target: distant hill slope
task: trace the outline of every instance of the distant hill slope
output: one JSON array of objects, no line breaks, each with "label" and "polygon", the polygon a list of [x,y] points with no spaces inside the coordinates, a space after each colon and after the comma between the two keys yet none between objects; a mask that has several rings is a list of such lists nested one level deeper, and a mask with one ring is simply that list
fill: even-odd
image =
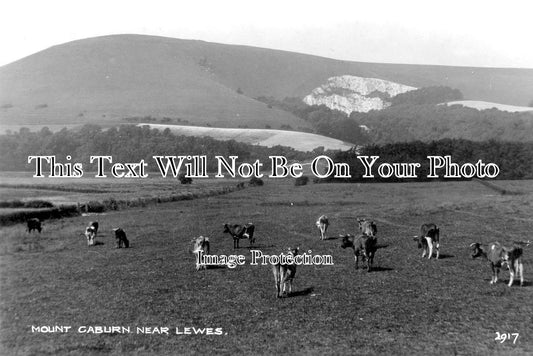
[{"label": "distant hill slope", "polygon": [[173,133],[178,135],[204,137],[205,136],[214,138],[218,140],[234,140],[240,142],[270,147],[279,145],[291,147],[299,151],[311,151],[316,148],[321,146],[328,150],[348,150],[355,145],[324,136],[308,133],[282,130],[262,129],[219,128],[200,127],[177,125],[151,124],[142,124],[137,125],[163,130],[167,128]]},{"label": "distant hill slope", "polygon": [[195,124],[229,127],[246,126],[256,128],[290,126],[295,129],[309,127],[308,123],[288,113],[268,107],[252,98],[260,96],[272,96],[279,99],[290,96],[303,97],[333,76],[350,75],[387,80],[415,87],[443,85],[462,90],[465,99],[491,101],[512,105],[525,105],[533,99],[533,69],[504,69],[368,63],[342,61],[307,55],[268,49],[139,35],[116,35],[81,40],[55,46],[0,68],[0,124],[52,124],[117,123],[119,119],[130,116],[146,116],[180,118]]}]

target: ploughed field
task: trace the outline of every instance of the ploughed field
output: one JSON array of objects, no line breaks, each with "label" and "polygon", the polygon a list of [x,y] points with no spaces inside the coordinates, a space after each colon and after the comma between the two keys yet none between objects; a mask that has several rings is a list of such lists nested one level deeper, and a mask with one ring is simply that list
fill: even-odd
[{"label": "ploughed field", "polygon": [[[46,221],[42,235],[25,233],[23,224],[1,228],[0,249],[1,294],[0,303],[0,331],[2,354],[56,355],[61,354],[266,354],[281,353],[310,354],[526,354],[533,350],[533,283],[533,246],[524,248],[525,287],[507,287],[509,272],[502,269],[499,284],[489,285],[491,271],[487,261],[470,259],[470,242],[530,240],[533,226],[533,181],[494,182],[513,194],[502,194],[477,182],[450,182],[383,184],[312,184],[296,187],[293,180],[266,180],[263,187],[251,187],[228,194],[112,212],[101,215]],[[300,246],[300,252],[333,256],[334,266],[298,266],[292,295],[277,300],[271,266],[253,266],[247,240],[240,240],[241,249],[234,251],[232,238],[222,233],[224,223],[248,223],[255,223],[256,248],[267,254],[278,254],[288,247]],[[376,254],[373,271],[355,270],[352,251],[340,248],[339,234],[356,233],[357,217],[371,218],[377,223],[379,248]],[[233,269],[221,267],[196,272],[191,239],[201,235],[210,237],[211,254],[221,255],[240,254],[246,256],[246,263]],[[435,222],[441,229],[441,260],[423,259],[412,238],[421,223]],[[81,234],[90,220],[99,220],[98,245],[89,248]],[[112,228],[124,228],[130,242],[130,249],[115,249]],[[323,213],[329,217],[328,239],[321,242],[314,222]],[[67,333],[32,332],[32,327],[40,327],[71,326]],[[96,333],[97,326],[130,328],[130,333]],[[520,334],[502,342],[495,340],[497,333]],[[194,335],[202,327],[223,335]],[[138,328],[151,327],[152,334],[138,333]]]}]

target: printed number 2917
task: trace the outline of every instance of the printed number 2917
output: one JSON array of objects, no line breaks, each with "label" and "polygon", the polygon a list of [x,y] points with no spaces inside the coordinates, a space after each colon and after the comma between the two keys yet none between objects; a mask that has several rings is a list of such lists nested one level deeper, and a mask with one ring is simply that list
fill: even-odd
[{"label": "printed number 2917", "polygon": [[504,343],[504,342],[509,340],[510,342],[512,339],[513,344],[515,344],[519,336],[519,333],[504,333],[496,332],[496,334],[495,341],[499,341],[500,343]]}]

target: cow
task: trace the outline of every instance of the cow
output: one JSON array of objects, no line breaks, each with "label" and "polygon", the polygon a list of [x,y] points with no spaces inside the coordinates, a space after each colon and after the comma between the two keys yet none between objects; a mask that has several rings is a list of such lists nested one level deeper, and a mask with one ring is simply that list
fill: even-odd
[{"label": "cow", "polygon": [[316,222],[316,225],[320,232],[320,238],[321,240],[325,240],[326,238],[325,234],[329,226],[329,222],[327,216],[325,215],[321,215]]},{"label": "cow", "polygon": [[27,220],[27,229],[28,233],[30,233],[34,230],[37,230],[40,234],[42,230],[42,225],[40,220],[37,218],[32,218]]},{"label": "cow", "polygon": [[412,239],[418,243],[418,249],[423,248],[422,258],[424,258],[428,253],[428,259],[432,258],[433,252],[434,247],[436,251],[436,259],[439,259],[439,248],[440,244],[439,240],[440,230],[434,223],[430,223],[428,224],[422,224],[420,228],[420,236],[414,236]]},{"label": "cow", "polygon": [[505,263],[508,267],[510,272],[510,279],[508,285],[510,288],[514,281],[514,276],[519,274],[520,280],[520,285],[523,286],[523,269],[522,258],[523,250],[520,246],[506,247],[498,242],[489,243],[487,248],[488,252],[481,247],[481,244],[476,242],[471,244],[472,252],[471,258],[483,257],[487,259],[490,263],[492,271],[492,276],[490,284],[494,284],[497,282],[500,269]]},{"label": "cow", "polygon": [[355,265],[355,269],[358,269],[358,256],[362,256],[363,259],[366,259],[367,265],[367,271],[370,272],[372,267],[373,261],[377,247],[377,240],[375,237],[364,234],[361,234],[357,236],[353,236],[348,234],[349,235],[341,235],[342,241],[341,246],[343,249],[352,247],[354,253]]},{"label": "cow", "polygon": [[92,246],[95,245],[96,230],[95,229],[93,226],[90,226],[86,227],[84,235],[86,236],[88,246]]},{"label": "cow", "polygon": [[250,247],[254,245],[255,241],[254,233],[255,227],[252,222],[244,225],[234,224],[232,225],[225,223],[223,233],[229,233],[233,237],[234,245],[234,249],[239,248],[239,239],[249,239],[250,243]]},{"label": "cow", "polygon": [[358,225],[361,232],[363,234],[374,237],[376,235],[377,231],[377,227],[374,221],[372,221],[365,219],[358,219]]},{"label": "cow", "polygon": [[91,221],[88,226],[94,228],[95,235],[97,234],[99,226],[99,223],[96,221]]},{"label": "cow", "polygon": [[196,238],[195,238],[190,242],[193,242],[193,248],[192,252],[195,254],[196,262],[196,270],[207,269],[207,265],[200,260],[202,255],[209,255],[210,248],[209,239],[210,238],[206,237],[201,236]]},{"label": "cow", "polygon": [[127,238],[125,231],[121,228],[115,228],[113,229],[115,236],[116,244],[115,248],[122,248],[124,245],[124,249],[129,247],[129,241]]},{"label": "cow", "polygon": [[[292,285],[296,272],[296,264],[284,264],[278,263],[272,265],[272,269],[274,277],[276,288],[276,298],[280,298],[284,295],[289,296],[292,292]],[[289,247],[284,255],[289,255],[294,256],[298,255],[299,248],[291,248]],[[288,286],[288,293],[287,290],[287,284]]]}]

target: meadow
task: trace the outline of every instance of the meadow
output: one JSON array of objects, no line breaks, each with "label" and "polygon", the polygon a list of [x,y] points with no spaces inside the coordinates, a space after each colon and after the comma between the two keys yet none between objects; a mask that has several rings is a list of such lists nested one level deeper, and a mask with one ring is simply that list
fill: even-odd
[{"label": "meadow", "polygon": [[[533,181],[496,181],[497,185],[515,194],[502,194],[476,181],[378,184],[310,184],[295,188],[293,180],[269,180],[260,187],[249,187],[228,194],[108,212],[103,214],[45,221],[43,234],[28,234],[22,224],[1,228],[0,233],[0,327],[1,355],[86,355],[113,354],[147,355],[208,354],[326,354],[441,355],[530,354],[533,349],[532,245],[524,249],[525,285],[507,288],[508,271],[501,271],[499,284],[490,285],[490,267],[486,261],[470,259],[470,242],[529,240],[533,224]],[[234,252],[232,238],[222,233],[223,224],[253,222],[256,226],[256,248],[267,254],[278,254],[288,247],[299,246],[301,252],[333,255],[334,266],[298,266],[292,295],[277,300],[270,266],[251,266],[248,241],[241,241],[241,248]],[[352,251],[340,248],[339,234],[356,233],[357,217],[372,218],[377,224],[379,246],[372,271],[355,270]],[[201,235],[210,237],[211,254],[241,254],[246,256],[246,264],[233,269],[218,267],[196,272],[191,239]],[[423,259],[412,238],[424,222],[434,222],[441,227],[441,259]],[[99,220],[98,246],[89,247],[81,234],[90,220]],[[130,249],[115,249],[112,228],[123,227],[130,241]],[[314,221],[325,213],[331,222],[326,241],[321,241]],[[131,333],[86,333],[87,326],[130,327]],[[221,328],[222,335],[194,335],[175,334],[193,328]],[[32,332],[32,326],[72,326],[69,332],[44,333]],[[137,334],[137,327],[169,327],[169,334]],[[519,334],[516,340],[495,341],[497,333]]]}]

